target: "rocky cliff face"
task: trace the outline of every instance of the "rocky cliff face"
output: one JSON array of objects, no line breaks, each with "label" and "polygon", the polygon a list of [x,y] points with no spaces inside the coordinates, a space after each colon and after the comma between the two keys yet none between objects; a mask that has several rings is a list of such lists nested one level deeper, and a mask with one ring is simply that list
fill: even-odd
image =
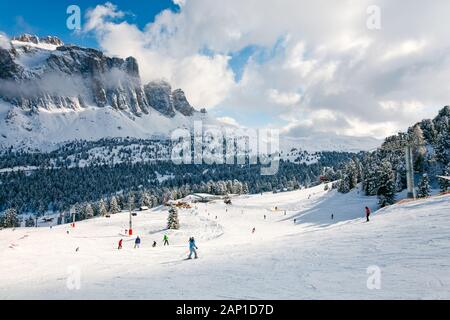
[{"label": "rocky cliff face", "polygon": [[15,41],[27,43],[32,43],[37,45],[42,44],[49,44],[59,46],[61,46],[65,44],[57,37],[52,36],[48,36],[43,38],[40,38],[34,35],[26,34],[12,38]]},{"label": "rocky cliff face", "polygon": [[178,89],[172,92],[172,87],[167,82],[159,81],[152,82],[144,86],[141,82],[138,63],[132,56],[126,59],[105,56],[101,51],[64,44],[61,40],[55,37],[40,38],[32,35],[24,35],[11,40],[11,48],[5,49],[0,48],[0,98],[22,109],[31,113],[39,112],[40,109],[52,110],[57,109],[65,109],[78,110],[91,106],[100,108],[111,107],[116,110],[127,112],[139,117],[144,114],[148,114],[155,110],[167,117],[174,117],[178,112],[184,116],[192,116],[196,110],[189,104],[182,90]]},{"label": "rocky cliff face", "polygon": [[188,102],[183,91],[179,89],[173,91],[169,83],[164,81],[153,81],[146,85],[145,85],[144,89],[148,100],[151,106],[152,106],[161,113],[171,117],[175,116],[176,112],[177,111],[185,116],[191,116],[194,114],[195,110]]}]

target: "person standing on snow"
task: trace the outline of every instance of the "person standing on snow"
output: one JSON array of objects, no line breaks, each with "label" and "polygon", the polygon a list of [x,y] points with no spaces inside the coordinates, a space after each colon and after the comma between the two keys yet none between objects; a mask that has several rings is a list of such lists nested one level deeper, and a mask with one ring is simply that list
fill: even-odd
[{"label": "person standing on snow", "polygon": [[123,243],[123,239],[120,239],[118,246],[118,250],[121,250],[122,248]]},{"label": "person standing on snow", "polygon": [[167,246],[165,245],[169,246],[169,241],[167,240],[169,240],[167,235],[164,235],[163,242],[164,240],[164,246]]},{"label": "person standing on snow", "polygon": [[370,218],[369,220],[371,212],[369,208],[366,206],[365,208],[366,216],[366,220],[367,218],[366,222],[370,222]]},{"label": "person standing on snow", "polygon": [[256,232],[256,228],[253,228],[252,233],[254,234]]},{"label": "person standing on snow", "polygon": [[197,259],[198,259],[197,251],[195,251],[199,249],[198,248],[196,245],[194,237],[191,237],[189,240],[189,247],[190,253],[188,259],[192,259],[192,254],[194,254],[196,260]]},{"label": "person standing on snow", "polygon": [[152,247],[155,248],[157,246],[157,242],[155,241],[154,240]]},{"label": "person standing on snow", "polygon": [[140,247],[141,241],[140,237],[138,235],[135,241],[135,245],[134,247],[135,249]]}]

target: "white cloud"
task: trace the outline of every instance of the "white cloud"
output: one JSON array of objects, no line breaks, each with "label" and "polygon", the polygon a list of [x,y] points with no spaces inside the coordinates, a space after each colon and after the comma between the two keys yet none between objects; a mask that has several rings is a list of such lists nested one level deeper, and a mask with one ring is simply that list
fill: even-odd
[{"label": "white cloud", "polygon": [[10,42],[10,41],[6,34],[0,32],[0,48],[5,49],[9,49],[11,45]]},{"label": "white cloud", "polygon": [[236,127],[240,127],[240,125],[237,121],[237,120],[231,117],[225,116],[227,117],[218,117],[217,120],[222,123],[226,125],[234,126]]},{"label": "white cloud", "polygon": [[[88,15],[87,30],[95,32],[101,46],[107,53],[122,56],[132,55],[138,58],[144,80],[163,78],[184,89],[188,97],[196,106],[220,109],[220,114],[246,114],[247,119],[253,117],[270,118],[273,123],[282,122],[291,128],[306,127],[318,131],[362,135],[382,136],[404,128],[423,117],[432,117],[437,110],[450,101],[450,93],[445,86],[450,80],[450,30],[445,24],[450,7],[450,2],[440,0],[425,4],[422,0],[397,1],[380,0],[340,1],[315,0],[245,1],[174,0],[181,8],[179,12],[163,11],[156,17],[154,22],[141,29],[131,23],[115,21],[124,15],[113,4],[98,7]],[[230,56],[249,46],[260,48],[244,67],[242,79],[236,82],[229,64]],[[381,30],[370,30],[366,28],[367,8],[370,4],[381,7]],[[243,120],[236,116],[237,121],[246,124]]]},{"label": "white cloud", "polygon": [[186,4],[186,0],[173,0],[173,3],[181,7],[185,5]]},{"label": "white cloud", "polygon": [[124,17],[125,14],[121,11],[118,10],[117,6],[109,2],[108,2],[103,5],[99,5],[95,7],[95,9],[88,11],[86,17],[87,22],[84,27],[84,31],[89,31],[94,30],[98,28],[102,28],[105,24],[105,20],[114,19]]},{"label": "white cloud", "polygon": [[108,54],[122,56],[133,56],[138,59],[142,78],[146,82],[157,79],[164,79],[170,82],[174,87],[183,89],[191,103],[198,107],[204,107],[212,108],[222,101],[228,92],[229,88],[234,84],[232,71],[228,69],[228,56],[219,54],[208,56],[193,52],[181,56],[177,50],[171,50],[166,43],[167,39],[163,32],[171,33],[170,27],[174,15],[168,11],[161,12],[155,23],[150,25],[144,30],[140,30],[134,25],[124,22],[115,22],[110,20],[114,18],[123,17],[124,13],[119,11],[117,7],[109,3],[105,5],[100,5],[87,13],[87,22],[85,32],[94,31],[102,48]]},{"label": "white cloud", "polygon": [[286,93],[282,93],[275,89],[271,89],[270,91],[269,89],[268,95],[271,101],[277,104],[285,105],[288,106],[297,104],[301,99],[301,95],[297,93],[289,93],[291,92]]},{"label": "white cloud", "polygon": [[425,47],[426,43],[425,41],[421,41],[409,40],[402,43],[387,51],[382,57],[383,60],[387,60],[404,57],[405,56],[419,52]]}]

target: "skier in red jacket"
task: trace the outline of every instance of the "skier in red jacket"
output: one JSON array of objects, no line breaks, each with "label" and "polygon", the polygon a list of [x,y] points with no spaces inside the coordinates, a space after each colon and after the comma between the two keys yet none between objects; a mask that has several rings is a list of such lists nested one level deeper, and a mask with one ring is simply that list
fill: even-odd
[{"label": "skier in red jacket", "polygon": [[367,221],[365,222],[369,222],[370,221],[369,217],[370,219],[370,213],[371,215],[370,207],[369,209],[366,205],[365,209],[366,213],[366,217]]},{"label": "skier in red jacket", "polygon": [[118,246],[118,250],[121,250],[122,249],[123,239],[120,239]]}]

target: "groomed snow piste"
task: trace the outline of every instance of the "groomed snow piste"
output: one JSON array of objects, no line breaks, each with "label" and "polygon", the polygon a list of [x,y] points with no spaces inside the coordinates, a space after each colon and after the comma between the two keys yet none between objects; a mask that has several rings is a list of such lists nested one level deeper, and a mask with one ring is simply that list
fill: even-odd
[{"label": "groomed snow piste", "polygon": [[[419,201],[396,205],[374,213],[369,224],[363,218],[365,205],[376,208],[376,199],[366,197],[354,191],[346,195],[324,191],[323,185],[310,189],[284,193],[233,197],[233,205],[227,206],[222,201],[206,204],[198,204],[191,210],[180,210],[181,230],[167,232],[171,245],[167,248],[162,246],[168,214],[165,207],[139,213],[134,220],[135,231],[142,239],[141,249],[134,249],[134,238],[121,235],[127,227],[128,213],[123,213],[108,218],[99,218],[78,223],[74,229],[67,226],[48,228],[5,230],[0,231],[0,299],[285,299],[423,299],[450,298],[450,196],[439,196]],[[188,252],[188,239],[192,236],[196,237],[200,259],[185,262]],[[366,284],[373,271],[380,270],[380,288],[370,290]],[[117,250],[117,243],[123,237],[124,250]],[[152,242],[157,241],[159,246],[152,248]],[[73,284],[80,283],[79,291]]]}]

